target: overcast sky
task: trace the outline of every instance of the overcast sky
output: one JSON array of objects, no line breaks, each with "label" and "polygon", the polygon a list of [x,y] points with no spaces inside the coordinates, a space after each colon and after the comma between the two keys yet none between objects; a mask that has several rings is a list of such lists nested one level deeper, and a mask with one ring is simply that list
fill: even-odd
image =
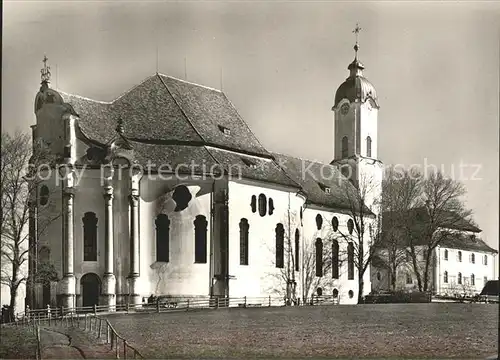
[{"label": "overcast sky", "polygon": [[[2,115],[4,130],[12,131],[17,127],[29,132],[29,125],[34,124],[33,101],[39,86],[43,54],[48,56],[52,71],[52,85],[67,92],[108,102],[157,71],[157,45],[159,72],[208,86],[220,88],[222,71],[223,90],[268,150],[329,162],[333,156],[333,115],[331,109],[335,91],[348,75],[347,65],[352,61],[354,38],[352,31],[357,21],[363,29],[360,36],[360,59],[366,67],[365,75],[376,86],[381,107],[379,114],[379,157],[385,164],[436,164],[450,174],[453,165],[458,177],[460,162],[472,165],[464,168],[468,190],[467,203],[471,208],[487,242],[498,249],[498,225],[499,43],[500,5],[494,2],[299,2],[292,1],[270,2],[198,2],[10,1],[3,1]],[[476,180],[471,179],[475,171],[473,164],[481,167]]]}]

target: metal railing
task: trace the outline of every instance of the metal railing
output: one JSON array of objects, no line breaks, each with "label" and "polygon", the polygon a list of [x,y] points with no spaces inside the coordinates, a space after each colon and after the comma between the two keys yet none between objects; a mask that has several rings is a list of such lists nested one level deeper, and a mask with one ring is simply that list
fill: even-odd
[{"label": "metal railing", "polygon": [[[152,301],[139,304],[100,305],[71,308],[58,307],[53,309],[49,306],[44,309],[31,309],[27,307],[25,312],[16,314],[15,321],[10,325],[21,326],[31,326],[39,341],[40,326],[61,326],[78,328],[91,333],[95,335],[97,340],[110,345],[110,349],[114,350],[115,358],[143,358],[139,351],[120,336],[108,320],[101,316],[114,314],[149,313],[160,313],[186,311],[193,311],[205,309],[274,307],[295,306],[306,306],[335,305],[339,303],[338,297],[314,295],[304,301],[299,300],[293,301],[274,296],[256,297],[236,297],[232,298],[226,297],[181,299],[162,297],[156,298]],[[37,347],[37,359],[41,359],[40,346]]]}]

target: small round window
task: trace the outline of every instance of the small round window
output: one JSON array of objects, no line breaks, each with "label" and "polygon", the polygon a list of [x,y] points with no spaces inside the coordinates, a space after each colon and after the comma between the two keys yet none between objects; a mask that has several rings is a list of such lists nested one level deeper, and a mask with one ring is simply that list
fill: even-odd
[{"label": "small round window", "polygon": [[43,185],[40,189],[40,205],[44,206],[47,205],[49,198],[49,188],[45,185]]},{"label": "small round window", "polygon": [[354,294],[355,293],[351,290],[349,290],[348,294],[349,298],[353,298]]}]

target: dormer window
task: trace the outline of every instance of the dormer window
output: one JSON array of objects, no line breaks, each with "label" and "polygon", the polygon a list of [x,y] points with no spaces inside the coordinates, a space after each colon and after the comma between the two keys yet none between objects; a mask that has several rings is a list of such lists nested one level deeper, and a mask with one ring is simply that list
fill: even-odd
[{"label": "dormer window", "polygon": [[247,166],[250,168],[254,169],[257,168],[257,163],[247,158],[241,158],[242,162]]},{"label": "dormer window", "polygon": [[221,125],[218,125],[219,130],[225,135],[230,135],[231,133],[230,129]]},{"label": "dormer window", "polygon": [[331,188],[323,184],[318,182],[319,187],[326,193],[329,194],[331,193]]}]

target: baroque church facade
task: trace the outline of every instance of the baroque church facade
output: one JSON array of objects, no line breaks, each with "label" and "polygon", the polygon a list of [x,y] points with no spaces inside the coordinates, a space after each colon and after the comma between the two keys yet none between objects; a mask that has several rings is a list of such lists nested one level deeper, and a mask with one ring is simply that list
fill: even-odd
[{"label": "baroque church facade", "polygon": [[[45,146],[58,160],[40,187],[31,212],[30,241],[38,250],[30,255],[29,270],[32,274],[43,261],[53,264],[58,274],[58,280],[45,285],[35,285],[28,289],[27,301],[32,308],[58,305],[67,307],[95,305],[140,304],[151,294],[176,298],[240,297],[278,296],[305,300],[313,294],[335,295],[341,304],[356,304],[358,296],[358,276],[354,260],[354,234],[350,241],[340,241],[335,233],[353,234],[353,222],[343,193],[354,190],[364,175],[375,179],[373,200],[380,194],[383,168],[377,154],[378,101],[375,88],[363,75],[363,64],[357,59],[357,44],[355,60],[348,65],[349,75],[337,90],[332,106],[335,131],[335,157],[329,165],[268,151],[264,148],[223,92],[157,73],[111,102],[96,101],[50,88],[49,69],[44,67],[41,87],[35,98],[36,125],[32,126],[33,142]],[[35,231],[44,213],[61,213],[42,233]],[[371,291],[369,267],[364,276],[364,295]],[[373,220],[377,214],[375,206],[366,199]]]}]

